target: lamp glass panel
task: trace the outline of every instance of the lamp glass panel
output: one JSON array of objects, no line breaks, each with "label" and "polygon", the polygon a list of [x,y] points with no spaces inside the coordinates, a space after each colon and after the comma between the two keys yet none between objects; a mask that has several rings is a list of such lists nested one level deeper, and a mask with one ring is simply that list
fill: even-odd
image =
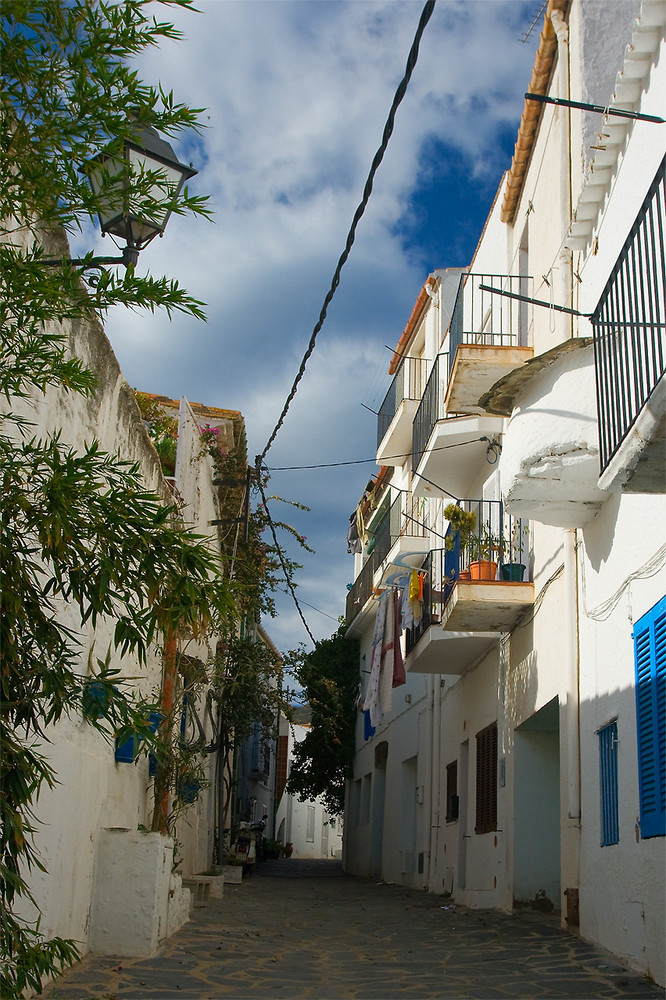
[{"label": "lamp glass panel", "polygon": [[[115,235],[140,249],[164,230],[186,176],[191,176],[195,171],[177,162],[169,163],[160,158],[151,156],[150,151],[136,149],[127,143],[121,154],[114,156],[101,154],[87,164],[86,174],[94,194],[103,197],[98,209],[102,232]],[[126,172],[126,163],[135,179],[148,172],[157,174],[156,180],[140,195],[136,194]],[[144,205],[151,200],[153,204],[147,212]],[[167,154],[173,151],[163,142]],[[144,136],[138,136],[139,143]]]}]

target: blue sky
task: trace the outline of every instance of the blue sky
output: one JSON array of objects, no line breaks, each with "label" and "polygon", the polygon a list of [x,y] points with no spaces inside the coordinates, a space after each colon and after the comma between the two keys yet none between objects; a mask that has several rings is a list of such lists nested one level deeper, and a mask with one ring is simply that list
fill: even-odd
[{"label": "blue sky", "polygon": [[[210,195],[215,221],[173,218],[165,236],[142,253],[139,268],[175,277],[207,305],[208,323],[114,310],[106,329],[129,383],[149,391],[242,411],[247,424],[250,461],[262,450],[279,415],[318,316],[372,161],[422,10],[421,0],[201,0],[199,14],[168,11],[185,33],[184,39],[143,55],[140,69],[145,79],[173,89],[177,99],[206,109],[204,138],[176,151],[200,170],[191,188]],[[468,264],[503,172],[508,167],[541,26],[522,44],[539,4],[509,0],[439,0],[422,42],[419,60],[340,285],[293,405],[266,461],[270,468],[368,460],[364,465],[273,473],[270,491],[309,505],[310,514],[274,506],[274,516],[289,519],[317,553],[303,556],[297,591],[311,629],[318,639],[334,632],[354,568],[345,543],[347,519],[375,466],[376,422],[362,403],[376,410],[388,387],[389,350],[399,338],[424,280],[435,268]],[[279,618],[264,625],[280,650],[310,643],[289,598],[279,596]]]}]

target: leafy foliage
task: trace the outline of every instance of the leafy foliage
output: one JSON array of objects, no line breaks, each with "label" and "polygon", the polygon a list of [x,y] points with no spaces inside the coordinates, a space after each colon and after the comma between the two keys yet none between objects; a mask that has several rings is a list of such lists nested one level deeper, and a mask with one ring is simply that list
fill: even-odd
[{"label": "leafy foliage", "polygon": [[323,796],[328,811],[335,816],[344,810],[344,788],[354,756],[356,714],[354,705],[358,687],[358,642],[344,638],[344,625],[329,639],[319,641],[310,653],[306,653],[303,646],[285,656],[285,664],[291,668],[297,680],[302,686],[312,713],[311,726],[304,740],[295,745],[293,762],[288,783],[288,790],[300,796],[301,801]]},{"label": "leafy foliage", "polygon": [[[266,643],[250,635],[230,639],[228,643],[219,645],[216,653],[213,691],[219,712],[218,744],[222,760],[231,761],[233,752],[257,728],[268,741],[274,733],[279,715],[291,716],[289,705],[292,693],[283,687],[283,670],[281,661]],[[234,777],[229,768],[225,768],[223,774],[225,799],[222,812],[226,815],[233,790]]]},{"label": "leafy foliage", "polygon": [[134,395],[143,418],[146,423],[149,435],[158,453],[164,474],[172,477],[175,473],[178,430],[178,420],[167,413],[162,405],[157,400],[145,393],[134,389]]},{"label": "leafy foliage", "polygon": [[[267,543],[265,537],[270,515],[263,501],[252,507],[251,498],[259,492],[255,477],[255,470],[248,471],[244,439],[227,451],[220,449],[217,439],[211,430],[205,430],[202,436],[204,446],[213,459],[218,487],[218,497],[221,519],[229,523],[219,529],[220,548],[226,571],[236,584],[236,600],[243,619],[250,623],[258,621],[262,615],[275,616],[273,592],[284,586],[284,567],[291,578],[301,566],[283,554],[280,560],[275,546]],[[289,523],[283,520],[273,520],[274,527],[293,536],[304,550],[312,552],[305,537],[299,535]],[[300,510],[309,510],[302,504],[271,495],[267,500],[275,501]],[[268,474],[263,472],[262,485],[265,491],[268,481]]]},{"label": "leafy foliage", "polygon": [[[0,156],[0,390],[10,409],[0,417],[0,565],[1,569],[0,728],[1,827],[0,832],[0,995],[16,999],[76,959],[76,945],[58,938],[45,942],[38,927],[15,916],[17,897],[31,899],[26,874],[43,866],[33,840],[37,823],[34,811],[41,787],[53,786],[57,779],[45,755],[51,727],[65,715],[81,712],[110,741],[136,732],[147,748],[157,744],[146,722],[151,705],[136,699],[117,660],[132,654],[141,665],[148,648],[162,633],[200,635],[224,627],[232,612],[231,588],[207,542],[179,526],[176,510],[144,487],[138,468],[102,451],[94,440],[77,453],[56,433],[41,440],[33,435],[28,418],[10,410],[15,397],[33,398],[43,392],[94,397],[97,380],[70,348],[114,305],[184,311],[201,318],[201,304],[167,277],[140,277],[134,269],[102,272],[92,287],[84,285],[70,258],[63,231],[76,232],[106,202],[110,189],[127,181],[141,213],[152,215],[166,182],[152,171],[106,178],[95,194],[78,168],[103,148],[118,149],[137,120],[171,136],[198,128],[196,111],[176,102],[171,93],[142,82],[129,58],[178,32],[152,15],[148,0],[3,0],[0,16]],[[82,661],[84,627],[112,629],[110,652],[86,675]],[[205,200],[184,190],[174,212],[207,215]],[[90,703],[91,678],[105,710],[98,715]],[[63,258],[62,267],[45,266],[44,257]]]}]

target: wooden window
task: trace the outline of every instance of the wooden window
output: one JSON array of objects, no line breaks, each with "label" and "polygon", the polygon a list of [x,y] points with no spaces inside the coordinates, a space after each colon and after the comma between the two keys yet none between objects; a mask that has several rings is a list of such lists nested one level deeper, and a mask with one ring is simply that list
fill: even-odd
[{"label": "wooden window", "polygon": [[497,826],[497,753],[498,749],[497,732],[497,725],[496,721],[476,734],[476,818],[475,833],[480,834],[496,830]]},{"label": "wooden window", "polygon": [[459,815],[459,801],[457,785],[457,759],[446,766],[446,822],[452,822],[458,819]]}]

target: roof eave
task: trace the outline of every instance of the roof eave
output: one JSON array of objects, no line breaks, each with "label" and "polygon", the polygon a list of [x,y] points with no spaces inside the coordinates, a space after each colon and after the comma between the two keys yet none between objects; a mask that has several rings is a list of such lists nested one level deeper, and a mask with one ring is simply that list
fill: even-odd
[{"label": "roof eave", "polygon": [[[501,221],[510,224],[514,222],[526,175],[543,113],[544,105],[536,101],[525,100],[514,153],[507,179],[506,189],[501,211]],[[571,0],[549,0],[546,12],[529,88],[530,93],[545,95],[548,91],[557,52],[557,37],[551,20],[552,12],[559,9],[566,18]]]}]

